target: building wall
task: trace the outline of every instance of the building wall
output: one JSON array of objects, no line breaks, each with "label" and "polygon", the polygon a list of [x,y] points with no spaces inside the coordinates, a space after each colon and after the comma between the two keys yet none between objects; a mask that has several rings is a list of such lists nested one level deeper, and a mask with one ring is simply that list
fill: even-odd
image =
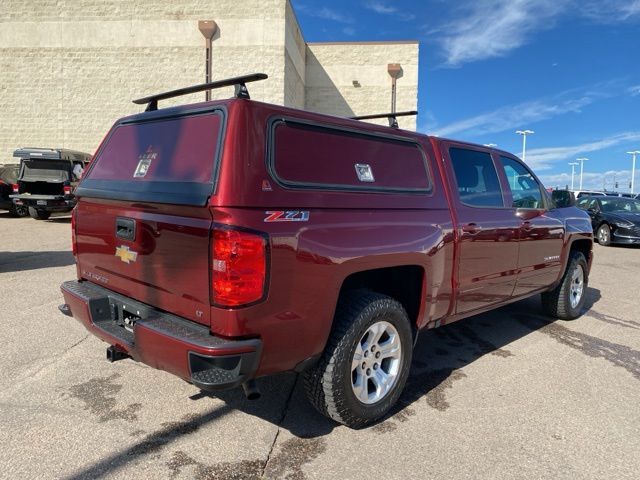
[{"label": "building wall", "polygon": [[285,73],[284,96],[284,105],[287,106],[303,109],[305,104],[306,58],[306,45],[298,22],[292,7],[289,1],[286,1],[286,6],[285,47]]},{"label": "building wall", "polygon": [[[160,0],[29,0],[1,0],[0,5],[0,159],[10,162],[13,149],[24,146],[66,147],[92,153],[116,118],[140,111],[143,107],[131,103],[132,99],[158,92],[204,82],[204,39],[197,27],[197,20],[214,19],[219,28],[213,43],[213,80],[259,71],[267,73],[271,79],[250,86],[251,97],[268,102],[283,104],[285,0],[182,0],[175,2]],[[160,103],[166,105],[205,99],[202,93]],[[232,88],[214,92],[213,97],[229,97]]]},{"label": "building wall", "polygon": [[[252,99],[337,114],[351,110],[361,113],[389,109],[369,102],[376,99],[368,93],[390,89],[385,68],[387,63],[406,61],[411,73],[417,62],[417,45],[380,46],[306,45],[289,0],[181,0],[173,2],[156,0],[1,0],[0,5],[0,163],[11,161],[13,149],[25,146],[64,147],[93,153],[110,126],[119,117],[141,111],[143,107],[131,103],[132,99],[204,81],[204,39],[197,27],[197,20],[215,20],[219,28],[212,46],[214,80],[254,72],[266,72],[270,79],[249,86]],[[398,108],[416,104],[416,90],[412,87],[405,91],[403,85]],[[161,106],[204,100],[204,92],[161,102]],[[352,90],[351,79],[356,73],[365,81],[360,95]],[[213,98],[230,97],[230,88],[211,92]],[[383,55],[386,49],[394,54],[388,58]],[[335,86],[327,85],[327,77]]]},{"label": "building wall", "polygon": [[[307,47],[305,108],[312,111],[349,116],[391,112],[391,78],[387,71],[388,63],[400,63],[404,74],[397,82],[397,111],[417,110],[418,66],[418,50],[419,46],[417,42],[346,42],[344,43],[309,43]],[[401,128],[416,130],[416,116],[413,117],[402,117],[397,120]],[[353,85],[354,80],[360,84],[359,88]],[[387,124],[386,120],[373,122]]]}]

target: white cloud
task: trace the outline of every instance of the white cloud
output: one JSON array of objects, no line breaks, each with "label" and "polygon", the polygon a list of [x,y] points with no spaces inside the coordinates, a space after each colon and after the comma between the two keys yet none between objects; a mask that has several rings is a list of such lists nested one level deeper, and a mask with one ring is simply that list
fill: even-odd
[{"label": "white cloud", "polygon": [[388,4],[388,3],[378,0],[368,0],[364,2],[364,7],[379,14],[386,15],[392,15],[404,21],[410,21],[416,18],[414,14],[406,12],[401,11],[396,7]]},{"label": "white cloud", "polygon": [[365,2],[365,7],[376,12],[380,14],[391,14],[397,12],[397,8],[386,4],[380,1],[372,0]]},{"label": "white cloud", "polygon": [[577,98],[548,100],[540,99],[507,106],[447,125],[437,130],[434,134],[440,136],[448,136],[462,132],[474,135],[481,135],[489,133],[494,133],[526,126],[529,124],[567,113],[579,113],[582,107],[589,105],[595,100],[595,95],[586,94]]},{"label": "white cloud", "polygon": [[439,136],[449,136],[463,132],[468,136],[476,136],[521,128],[531,128],[533,123],[570,113],[581,113],[583,108],[601,99],[615,97],[629,91],[628,82],[623,79],[614,79],[592,85],[587,88],[577,88],[565,91],[552,96],[530,100],[516,104],[508,105],[442,126],[429,133]]},{"label": "white cloud", "polygon": [[354,19],[350,16],[344,14],[332,9],[325,7],[319,8],[313,7],[306,5],[298,4],[295,10],[305,15],[322,19],[333,21],[339,23],[349,24],[354,23]]},{"label": "white cloud", "polygon": [[502,57],[532,41],[533,34],[554,27],[557,19],[562,15],[585,18],[600,23],[617,23],[640,19],[640,0],[463,0],[452,10],[451,15],[455,19],[432,31],[435,41],[439,42],[445,58],[445,66],[458,67],[466,63],[492,58]]},{"label": "white cloud", "polygon": [[640,0],[589,0],[581,2],[580,6],[581,14],[592,20],[603,23],[616,23],[630,20],[640,16]]},{"label": "white cloud", "polygon": [[446,58],[446,65],[454,67],[467,63],[484,59],[503,56],[529,42],[532,34],[537,31],[553,27],[555,17],[565,9],[570,0],[467,0],[453,13],[457,19],[436,30]]},{"label": "white cloud", "polygon": [[[631,174],[630,170],[611,170],[604,172],[590,172],[588,162],[585,162],[585,170],[583,174],[583,189],[588,190],[601,190],[627,192],[629,191],[629,185]],[[538,176],[546,187],[556,187],[563,188],[567,187],[571,188],[571,167],[567,164],[567,172],[553,175],[544,175]],[[576,168],[574,179],[574,189],[579,189],[579,183],[580,179],[579,168]],[[615,188],[615,182],[618,182],[618,189]]]},{"label": "white cloud", "polygon": [[[585,155],[587,153],[601,150],[625,143],[632,142],[640,142],[640,131],[616,134],[599,140],[578,145],[558,147],[551,147],[528,149],[526,153],[526,162],[533,168],[538,171],[552,168],[553,164],[562,161],[573,161],[576,157]],[[585,168],[588,163],[586,161]]]},{"label": "white cloud", "polygon": [[630,87],[627,91],[632,96],[636,96],[640,95],[640,85]]}]

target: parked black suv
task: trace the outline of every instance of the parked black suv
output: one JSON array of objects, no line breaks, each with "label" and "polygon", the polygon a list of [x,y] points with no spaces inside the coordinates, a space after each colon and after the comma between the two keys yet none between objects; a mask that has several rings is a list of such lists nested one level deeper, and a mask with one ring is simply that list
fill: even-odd
[{"label": "parked black suv", "polygon": [[11,197],[16,206],[23,206],[28,208],[29,215],[34,219],[45,220],[49,218],[52,212],[68,212],[72,210],[76,203],[74,192],[85,168],[91,159],[91,155],[86,153],[64,149],[32,148],[22,148],[14,151],[14,157],[21,157],[21,166],[17,181],[17,189]]}]

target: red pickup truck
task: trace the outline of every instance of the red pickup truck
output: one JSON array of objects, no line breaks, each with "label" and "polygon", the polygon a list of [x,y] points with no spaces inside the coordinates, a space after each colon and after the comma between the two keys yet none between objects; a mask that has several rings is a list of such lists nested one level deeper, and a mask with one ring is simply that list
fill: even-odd
[{"label": "red pickup truck", "polygon": [[487,147],[367,123],[251,101],[245,83],[256,78],[240,77],[199,88],[236,84],[235,99],[158,109],[158,101],[195,89],[185,89],[139,100],[149,105],[146,112],[118,120],[99,147],[76,192],[79,199],[72,218],[73,253],[77,263],[77,279],[61,285],[65,301],[59,310],[83,323],[89,331],[109,344],[106,355],[112,361],[128,357],[174,374],[206,391],[243,386],[249,397],[259,396],[253,379],[283,371],[302,371],[309,399],[318,410],[334,420],[357,429],[382,417],[398,399],[408,375],[418,333],[540,293],[544,309],[555,318],[578,318],[584,305],[594,239],[588,215],[572,205],[576,201],[565,191],[550,196],[530,169],[512,154]]}]

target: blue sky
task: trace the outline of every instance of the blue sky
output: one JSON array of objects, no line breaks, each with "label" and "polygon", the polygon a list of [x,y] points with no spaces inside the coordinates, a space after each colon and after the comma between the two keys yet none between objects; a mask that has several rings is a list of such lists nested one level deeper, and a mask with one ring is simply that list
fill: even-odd
[{"label": "blue sky", "polygon": [[[480,143],[494,143],[503,149],[521,155],[522,141],[516,130],[530,129],[536,132],[527,139],[527,161],[547,186],[563,186],[571,183],[571,167],[567,164],[579,157],[590,158],[584,165],[584,188],[612,189],[615,175],[620,191],[627,191],[631,175],[631,156],[625,152],[640,149],[640,0],[350,0],[292,0],[306,40],[311,41],[420,40],[419,107],[418,129],[422,132]],[[640,156],[636,171],[636,191],[640,190]]]}]

